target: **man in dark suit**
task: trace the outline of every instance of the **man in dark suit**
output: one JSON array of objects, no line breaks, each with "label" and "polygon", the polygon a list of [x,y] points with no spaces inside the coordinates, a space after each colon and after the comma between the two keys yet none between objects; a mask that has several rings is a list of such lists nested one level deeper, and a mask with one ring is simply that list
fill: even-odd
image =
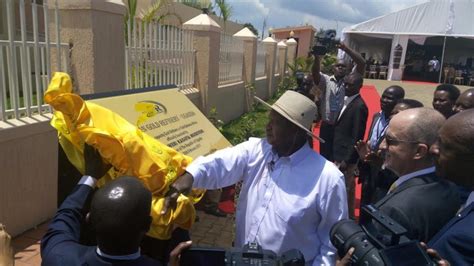
[{"label": "man in dark suit", "polygon": [[[134,177],[122,177],[110,182],[96,192],[93,197],[90,211],[86,219],[95,230],[98,246],[86,246],[79,243],[81,224],[83,220],[82,210],[88,197],[92,194],[96,181],[95,177],[101,177],[111,168],[103,163],[99,153],[92,146],[85,145],[84,151],[85,157],[85,173],[72,193],[65,200],[57,212],[41,242],[42,265],[148,265],[161,265],[160,263],[140,254],[139,246],[151,223],[150,211],[151,205],[151,193]],[[170,260],[174,262],[179,251],[174,251],[174,257]],[[179,245],[178,249],[182,249],[191,243]]]},{"label": "man in dark suit", "polygon": [[349,216],[354,217],[355,188],[354,177],[354,172],[357,166],[358,156],[357,152],[354,147],[357,141],[363,138],[365,132],[368,113],[368,109],[361,97],[360,92],[363,82],[363,77],[358,72],[354,72],[344,77],[344,84],[345,94],[343,107],[336,121],[334,129],[334,140],[332,150],[334,162],[344,174],[345,178],[347,192]]},{"label": "man in dark suit", "polygon": [[443,225],[451,219],[459,208],[460,204],[459,194],[455,185],[436,176],[433,158],[429,151],[431,145],[436,142],[438,130],[445,121],[444,117],[438,112],[429,108],[416,108],[400,112],[391,119],[380,148],[384,154],[384,165],[400,177],[392,185],[387,195],[374,205],[378,208],[406,228],[408,232],[407,237],[424,241],[430,240],[433,235],[440,230]]},{"label": "man in dark suit", "polygon": [[[392,182],[396,180],[397,176],[394,175],[393,172],[387,169],[381,169],[375,157],[379,146],[385,134],[386,129],[388,125],[392,111],[398,101],[404,98],[405,92],[403,88],[397,85],[393,85],[385,89],[380,100],[381,111],[374,114],[370,128],[367,141],[361,140],[357,142],[360,157],[359,166],[359,179],[362,183],[362,195],[361,204],[369,204],[381,198],[376,196],[376,195],[387,191]],[[360,150],[364,150],[361,154]],[[388,186],[384,185],[388,182]]]},{"label": "man in dark suit", "polygon": [[448,260],[453,265],[474,265],[474,160],[474,110],[466,110],[449,118],[440,130],[438,141],[432,146],[430,150],[436,157],[436,173],[440,176],[454,182],[462,188],[463,203],[456,216],[449,221],[431,240],[427,245],[436,250],[443,258]]}]

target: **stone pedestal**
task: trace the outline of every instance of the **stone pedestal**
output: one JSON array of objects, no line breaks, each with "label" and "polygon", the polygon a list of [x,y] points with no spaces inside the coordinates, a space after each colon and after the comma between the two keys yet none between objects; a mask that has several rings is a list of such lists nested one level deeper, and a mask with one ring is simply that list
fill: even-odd
[{"label": "stone pedestal", "polygon": [[279,67],[279,73],[281,78],[283,78],[286,73],[287,65],[287,46],[284,41],[281,41],[277,44],[279,56],[279,63],[278,61]]},{"label": "stone pedestal", "polygon": [[275,92],[276,86],[275,71],[275,67],[277,63],[276,61],[277,43],[272,37],[268,37],[263,40],[263,41],[265,49],[266,61],[266,74],[267,78],[268,94],[269,99],[273,94]]},{"label": "stone pedestal", "polygon": [[[126,7],[121,0],[57,0],[60,14],[60,29],[61,43],[70,43],[70,63],[68,67],[72,77],[75,91],[82,94],[121,90],[125,89],[125,51],[124,18]],[[49,25],[51,36],[51,41],[56,42],[56,30],[53,18]],[[52,49],[51,63],[53,72],[57,65],[56,50]],[[55,16],[51,9],[50,15]]]},{"label": "stone pedestal", "polygon": [[219,67],[220,35],[221,27],[210,17],[206,14],[200,14],[183,24],[183,29],[194,31],[193,45],[196,52],[195,81],[195,87],[200,91],[201,97],[201,111],[207,116],[212,105],[212,101],[218,100],[213,98],[213,91],[218,90]]},{"label": "stone pedestal", "polygon": [[257,36],[251,32],[248,28],[244,28],[232,36],[235,37],[243,41],[243,80],[247,86],[244,86],[244,92],[246,97],[246,101],[245,112],[249,111],[253,102],[253,92],[249,90],[248,86],[252,86],[255,84],[256,72],[257,48]]},{"label": "stone pedestal", "polygon": [[[287,49],[287,64],[291,65],[294,64],[296,57],[297,47],[297,43],[295,39],[291,38],[286,41]],[[292,74],[291,72],[290,74]]]}]

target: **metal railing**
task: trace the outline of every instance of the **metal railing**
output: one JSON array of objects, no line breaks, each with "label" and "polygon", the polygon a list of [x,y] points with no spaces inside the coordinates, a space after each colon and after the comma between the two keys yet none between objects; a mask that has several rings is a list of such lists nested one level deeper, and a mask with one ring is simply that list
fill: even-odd
[{"label": "metal railing", "polygon": [[263,42],[259,41],[257,43],[257,48],[256,67],[256,78],[262,77],[266,75],[265,69],[266,71],[266,57],[265,48]]},{"label": "metal railing", "polygon": [[178,28],[153,22],[146,23],[139,20],[130,20],[127,25],[127,30],[125,54],[126,62],[126,83],[127,89],[139,88],[173,84],[177,85],[181,89],[189,88],[194,86],[195,70],[195,53],[193,47],[193,36],[192,32]]},{"label": "metal railing", "polygon": [[233,82],[237,82],[242,80],[243,59],[243,43],[241,39],[235,38],[231,35],[226,34],[222,32],[221,34],[220,43],[219,70],[219,85]]},{"label": "metal railing", "polygon": [[[55,69],[67,72],[69,44],[60,43],[59,22],[59,14],[57,2],[43,0],[41,5],[35,0],[25,2],[25,0],[6,0],[0,2],[0,11],[5,12],[0,15],[0,19],[7,18],[1,25],[0,36],[0,121],[7,121],[11,119],[17,119],[50,112],[49,105],[44,103],[43,96],[51,77],[52,61],[55,61]],[[56,42],[51,42],[49,31],[50,25],[54,25],[55,36]],[[55,24],[50,24],[49,17],[54,17]],[[27,25],[28,21],[32,25]]]}]

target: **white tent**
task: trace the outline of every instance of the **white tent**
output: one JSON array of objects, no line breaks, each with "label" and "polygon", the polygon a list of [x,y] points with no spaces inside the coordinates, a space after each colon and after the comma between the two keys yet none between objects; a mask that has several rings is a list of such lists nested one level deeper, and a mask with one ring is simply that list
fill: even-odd
[{"label": "white tent", "polygon": [[[447,37],[474,39],[474,0],[431,0],[431,1],[366,21],[343,29],[342,40],[359,51],[370,51],[370,54],[382,60],[387,61],[389,68],[388,79],[395,80],[401,79],[409,39],[419,44],[423,44],[427,37],[438,36],[444,37],[443,50],[441,61],[443,61],[445,46]],[[394,63],[395,49],[398,45],[398,55]],[[467,48],[471,48],[473,53],[469,52],[474,56],[474,45],[469,44]]]}]

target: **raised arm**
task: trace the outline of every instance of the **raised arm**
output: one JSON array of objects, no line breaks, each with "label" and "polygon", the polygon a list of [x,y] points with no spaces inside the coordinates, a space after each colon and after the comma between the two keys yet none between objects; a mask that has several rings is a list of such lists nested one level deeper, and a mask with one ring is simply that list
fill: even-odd
[{"label": "raised arm", "polygon": [[320,56],[316,55],[314,55],[314,59],[311,71],[312,71],[312,73],[314,84],[318,85],[320,83],[321,77],[320,73],[321,67]]},{"label": "raised arm", "polygon": [[100,178],[110,169],[110,165],[104,164],[100,155],[94,148],[86,144],[84,148],[85,166],[85,176],[83,176],[74,190],[65,200],[61,205],[50,224],[47,232],[41,241],[41,255],[44,262],[53,259],[54,254],[53,250],[57,247],[64,247],[64,244],[79,244],[81,223],[84,218],[82,214],[82,210],[88,197],[92,192],[96,182],[96,178]]},{"label": "raised arm", "polygon": [[340,49],[347,53],[352,59],[355,62],[356,66],[356,71],[362,75],[363,77],[364,75],[366,65],[365,60],[360,54],[361,53],[356,52],[342,42],[341,42],[338,47]]}]

